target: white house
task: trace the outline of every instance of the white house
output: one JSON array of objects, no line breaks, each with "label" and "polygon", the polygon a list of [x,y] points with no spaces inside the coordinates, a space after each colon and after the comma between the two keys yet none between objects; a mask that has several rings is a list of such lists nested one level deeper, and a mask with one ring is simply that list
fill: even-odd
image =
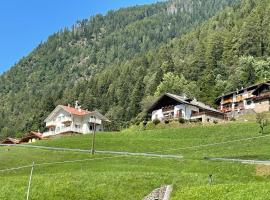
[{"label": "white house", "polygon": [[151,115],[152,121],[158,118],[161,122],[166,120],[182,118],[186,120],[196,120],[204,122],[210,122],[224,120],[225,115],[221,112],[203,103],[198,101],[195,99],[191,99],[184,96],[174,95],[176,94],[173,94],[167,93],[163,95],[148,109],[148,113]]},{"label": "white house", "polygon": [[78,105],[77,101],[75,107],[68,106],[58,105],[45,120],[46,126],[48,129],[48,131],[43,133],[43,137],[53,136],[55,135],[69,133],[75,133],[86,134],[90,133],[94,131],[94,129],[98,132],[103,131],[104,129],[104,122],[109,122],[109,120],[104,116],[98,112],[96,111],[91,111],[80,109],[82,108]]}]

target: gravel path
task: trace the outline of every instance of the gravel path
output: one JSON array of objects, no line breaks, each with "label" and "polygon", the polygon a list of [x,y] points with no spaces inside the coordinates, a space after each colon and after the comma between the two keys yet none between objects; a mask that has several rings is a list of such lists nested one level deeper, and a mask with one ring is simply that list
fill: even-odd
[{"label": "gravel path", "polygon": [[260,161],[262,160],[251,160],[241,159],[237,159],[221,158],[205,158],[206,160],[215,161],[222,161],[235,162],[239,162],[244,164],[248,164],[263,165],[270,165],[270,161],[268,160]]},{"label": "gravel path", "polygon": [[[152,157],[169,158],[173,158],[180,159],[184,157],[180,155],[161,154],[147,153],[130,152],[116,151],[111,151],[97,150],[94,152],[101,154],[115,154],[122,155],[139,156]],[[16,145],[12,144],[0,144],[0,146],[12,146],[29,148],[33,148],[51,150],[65,151],[80,152],[90,153],[92,152],[91,150],[75,149],[66,148],[52,147],[39,146],[31,145],[26,145],[20,144]]]}]

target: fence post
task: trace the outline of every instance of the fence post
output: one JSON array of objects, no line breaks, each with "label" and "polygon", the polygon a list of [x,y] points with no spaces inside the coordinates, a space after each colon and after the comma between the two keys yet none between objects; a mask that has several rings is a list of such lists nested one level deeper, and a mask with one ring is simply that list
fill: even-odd
[{"label": "fence post", "polygon": [[29,200],[30,190],[31,186],[32,178],[34,167],[34,163],[33,161],[31,171],[29,179],[28,188],[27,192],[27,196],[26,200]]}]

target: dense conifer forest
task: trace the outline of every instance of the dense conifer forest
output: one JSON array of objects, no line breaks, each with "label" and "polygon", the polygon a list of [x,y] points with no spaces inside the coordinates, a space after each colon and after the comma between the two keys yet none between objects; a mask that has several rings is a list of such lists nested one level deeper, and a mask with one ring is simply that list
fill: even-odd
[{"label": "dense conifer forest", "polygon": [[150,5],[132,7],[108,12],[106,16],[96,15],[87,20],[78,21],[73,27],[64,29],[50,36],[47,41],[41,44],[27,56],[23,58],[7,72],[0,76],[0,131],[2,137],[18,135],[30,130],[44,129],[43,121],[56,105],[71,103],[78,99],[82,106],[91,110],[96,109],[103,113],[116,123],[142,120],[145,116],[145,109],[157,96],[165,92],[170,92],[189,95],[209,104],[213,104],[216,97],[228,91],[262,81],[270,78],[270,2],[265,0],[171,0]]}]

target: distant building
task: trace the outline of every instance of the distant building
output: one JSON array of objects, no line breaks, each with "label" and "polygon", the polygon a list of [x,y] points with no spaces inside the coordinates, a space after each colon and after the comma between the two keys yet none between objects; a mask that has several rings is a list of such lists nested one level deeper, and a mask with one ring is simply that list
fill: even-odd
[{"label": "distant building", "polygon": [[41,140],[43,139],[43,135],[41,133],[32,131],[29,133],[25,134],[19,142],[20,143],[33,143],[37,141],[37,140]]},{"label": "distant building", "polygon": [[165,93],[167,94],[162,95],[148,110],[148,112],[151,116],[152,121],[158,118],[161,122],[166,120],[182,118],[186,120],[193,120],[200,121],[204,123],[224,120],[225,115],[221,112],[203,103],[198,101],[195,99],[188,98],[184,96],[174,95],[176,94]]},{"label": "distant building", "polygon": [[85,134],[90,133],[94,131],[94,127],[97,132],[102,131],[104,130],[105,126],[104,124],[110,121],[104,116],[96,111],[91,111],[80,109],[82,108],[78,105],[77,101],[75,107],[59,105],[55,108],[52,112],[45,120],[46,126],[48,129],[48,131],[43,133],[43,137],[53,136],[55,135],[69,133],[76,133]]},{"label": "distant building", "polygon": [[248,111],[249,110],[258,113],[266,111],[270,111],[270,81],[267,81],[267,82],[254,85],[231,92],[227,94],[221,96],[216,99],[216,103],[219,107],[219,111],[230,114],[236,113],[240,113],[244,111]]},{"label": "distant building", "polygon": [[9,137],[7,138],[3,141],[0,143],[5,144],[19,144],[19,140],[12,138]]}]

